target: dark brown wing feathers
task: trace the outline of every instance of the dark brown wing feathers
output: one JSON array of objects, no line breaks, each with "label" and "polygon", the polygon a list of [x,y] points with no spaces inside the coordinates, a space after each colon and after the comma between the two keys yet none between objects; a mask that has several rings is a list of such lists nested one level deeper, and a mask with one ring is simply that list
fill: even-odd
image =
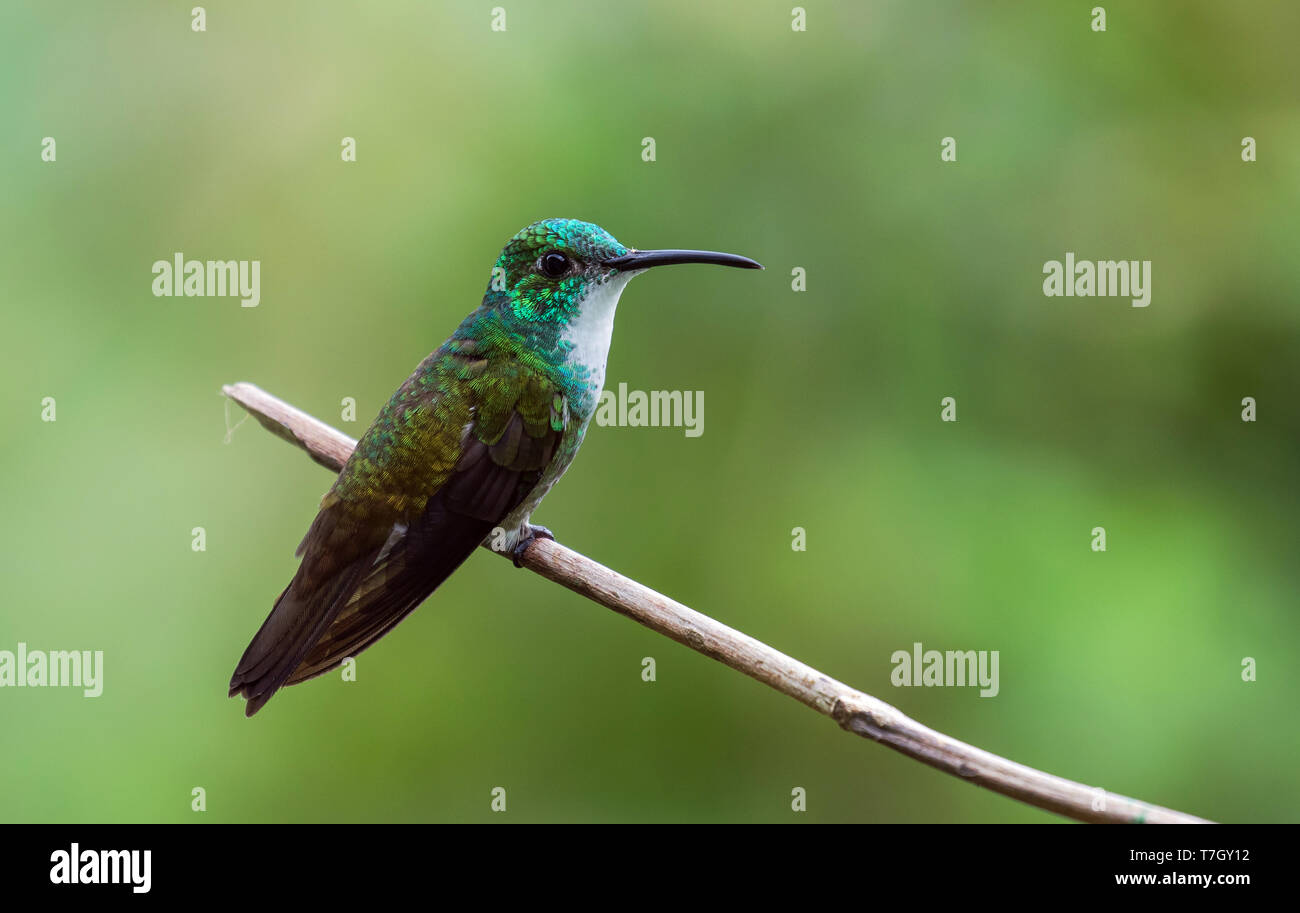
[{"label": "dark brown wing feathers", "polygon": [[247,699],[246,715],[254,715],[280,687],[323,674],[375,642],[425,600],[526,497],[554,458],[563,429],[525,422],[517,412],[507,422],[503,433],[490,446],[470,433],[455,469],[442,486],[428,498],[420,514],[403,524],[377,530],[357,529],[346,501],[336,501],[321,510],[298,551],[305,556],[300,568],[249,645],[230,681],[230,695],[241,694]]}]

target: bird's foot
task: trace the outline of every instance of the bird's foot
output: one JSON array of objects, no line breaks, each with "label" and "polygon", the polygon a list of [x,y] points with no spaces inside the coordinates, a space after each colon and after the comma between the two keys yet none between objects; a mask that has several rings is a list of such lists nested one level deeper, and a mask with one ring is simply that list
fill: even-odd
[{"label": "bird's foot", "polygon": [[556,539],[550,530],[545,527],[529,524],[527,528],[527,535],[520,539],[512,551],[512,561],[515,567],[519,568],[523,566],[521,562],[524,554],[531,544],[538,539],[549,539],[553,541]]}]

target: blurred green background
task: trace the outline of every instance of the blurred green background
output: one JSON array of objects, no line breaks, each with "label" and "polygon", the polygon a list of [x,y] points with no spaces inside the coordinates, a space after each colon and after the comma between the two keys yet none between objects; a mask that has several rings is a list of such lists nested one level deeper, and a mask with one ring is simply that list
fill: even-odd
[{"label": "blurred green background", "polygon": [[[491,4],[230,3],[207,6],[207,33],[191,32],[189,4],[5,3],[0,51],[4,434],[0,648],[104,650],[105,694],[91,701],[72,689],[0,689],[0,821],[1054,821],[1058,818],[970,786],[848,734],[795,702],[509,564],[480,552],[396,632],[360,657],[356,684],[330,676],[283,692],[253,721],[224,692],[235,662],[297,565],[293,553],[331,477],[250,420],[227,442],[221,384],[247,379],[357,436],[412,367],[478,302],[501,243],[528,221],[556,215],[595,220],[632,247],[713,247],[761,259],[764,274],[690,267],[647,274],[624,293],[607,379],[636,389],[705,390],[705,434],[692,440],[675,428],[593,428],[576,464],[536,516],[570,546],[881,698],[931,726],[1034,767],[1216,820],[1297,819],[1297,542],[1300,313],[1296,309],[1298,8],[1278,3],[1106,3],[1108,32],[1091,31],[1089,3],[806,2],[808,32],[792,33],[789,2],[607,4],[506,1],[507,32],[490,30]],[[1044,298],[1041,266],[1070,250],[1083,259],[1152,259],[1153,298],[1145,310],[1115,298]],[[234,298],[154,298],[150,265],[179,251],[197,258],[261,260],[261,306],[243,310]],[[1000,650],[1001,690],[890,687],[890,653],[919,641],[928,648]],[[959,422],[939,422],[941,396],[957,397]],[[492,787],[508,788],[507,815],[488,811]],[[1241,397],[1257,397],[1259,422],[1240,421]],[[958,162],[939,162],[942,137],[957,138]],[[342,397],[357,397],[358,422],[340,422]],[[792,787],[808,790],[807,814],[790,812]],[[357,138],[358,162],[340,162],[342,137]],[[57,139],[57,163],[39,160],[43,136]],[[1258,163],[1240,161],[1246,135],[1258,140]],[[39,420],[44,396],[57,398],[57,422]],[[1107,527],[1109,551],[1089,549],[1096,525]],[[193,787],[207,790],[207,813],[191,812]],[[1258,660],[1259,681],[1240,681],[1246,656]],[[192,527],[206,527],[207,551],[191,551]],[[655,684],[639,677],[644,656],[658,660]],[[792,527],[807,529],[807,552],[791,550]],[[807,269],[807,292],[791,291],[793,267]],[[644,136],[656,138],[657,162],[641,161]]]}]

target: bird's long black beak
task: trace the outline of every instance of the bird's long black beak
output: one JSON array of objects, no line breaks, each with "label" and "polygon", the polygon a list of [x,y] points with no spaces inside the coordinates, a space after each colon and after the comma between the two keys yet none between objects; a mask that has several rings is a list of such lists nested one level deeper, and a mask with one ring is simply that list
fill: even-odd
[{"label": "bird's long black beak", "polygon": [[624,255],[603,261],[603,266],[620,271],[640,270],[656,266],[695,263],[711,264],[750,269],[763,269],[762,265],[752,259],[732,254],[708,251],[668,249],[664,250],[630,251]]}]

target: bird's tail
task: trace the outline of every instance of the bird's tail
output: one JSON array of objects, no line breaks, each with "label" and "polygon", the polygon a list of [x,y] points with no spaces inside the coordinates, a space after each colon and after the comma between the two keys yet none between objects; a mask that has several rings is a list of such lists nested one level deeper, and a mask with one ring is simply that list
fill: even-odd
[{"label": "bird's tail", "polygon": [[302,568],[278,598],[272,610],[243,654],[230,681],[229,696],[242,695],[248,701],[244,712],[251,718],[287,680],[333,621],[359,582],[363,565],[357,561],[322,585],[305,594],[300,593],[303,581]]}]

